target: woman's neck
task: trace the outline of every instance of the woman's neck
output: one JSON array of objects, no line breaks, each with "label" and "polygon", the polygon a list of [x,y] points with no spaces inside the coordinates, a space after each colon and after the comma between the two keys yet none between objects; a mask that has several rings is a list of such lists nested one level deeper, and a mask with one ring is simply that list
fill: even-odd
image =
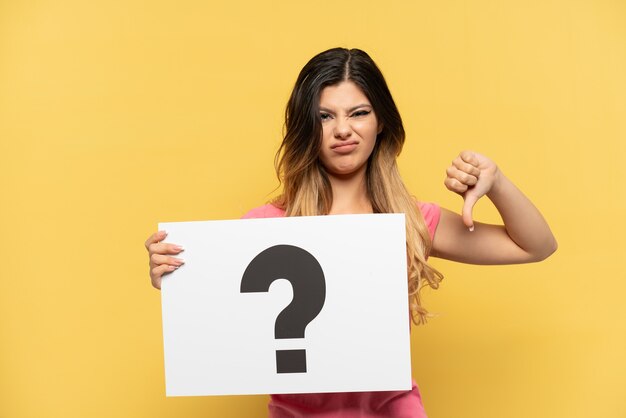
[{"label": "woman's neck", "polygon": [[339,176],[329,175],[329,179],[331,184],[332,189],[333,201],[329,214],[352,214],[373,213],[372,205],[368,195],[365,176],[365,169],[364,171],[347,176]]}]

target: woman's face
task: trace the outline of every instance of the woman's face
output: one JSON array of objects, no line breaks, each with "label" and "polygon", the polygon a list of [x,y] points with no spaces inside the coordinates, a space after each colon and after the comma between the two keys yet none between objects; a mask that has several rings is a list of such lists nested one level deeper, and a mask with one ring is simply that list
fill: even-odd
[{"label": "woman's face", "polygon": [[344,81],[339,84],[326,87],[322,90],[320,98],[320,116],[322,127],[322,144],[320,154],[320,160],[329,174],[338,177],[345,177],[357,174],[364,174],[367,166],[367,162],[375,145],[377,134],[382,131],[370,102],[358,86],[350,81]]}]

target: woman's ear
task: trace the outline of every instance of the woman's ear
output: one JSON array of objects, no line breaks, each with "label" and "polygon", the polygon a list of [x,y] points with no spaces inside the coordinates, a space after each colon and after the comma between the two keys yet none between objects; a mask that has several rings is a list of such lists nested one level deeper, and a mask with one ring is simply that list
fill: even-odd
[{"label": "woman's ear", "polygon": [[382,131],[384,126],[381,122],[378,127],[377,135],[378,133],[379,135]]}]

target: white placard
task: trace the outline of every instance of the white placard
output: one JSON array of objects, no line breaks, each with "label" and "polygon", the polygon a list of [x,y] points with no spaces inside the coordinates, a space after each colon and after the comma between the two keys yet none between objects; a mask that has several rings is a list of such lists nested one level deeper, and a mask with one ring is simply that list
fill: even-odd
[{"label": "white placard", "polygon": [[[181,245],[186,249],[179,255],[186,263],[171,274],[164,276],[162,284],[162,302],[166,389],[167,396],[302,393],[407,390],[411,387],[410,339],[404,214],[372,214],[168,223],[159,223],[159,229],[168,231],[167,242]],[[266,291],[242,292],[242,279],[249,265],[246,283],[271,275],[297,276],[293,272],[305,271],[306,281],[322,279],[325,292],[321,309],[305,328],[304,338],[276,338],[275,326],[279,315],[292,301],[294,291],[289,278],[275,277]],[[305,350],[306,371],[279,371],[277,350]],[[304,288],[302,301],[309,302],[319,299],[319,291]],[[302,351],[294,355],[302,360]]]}]

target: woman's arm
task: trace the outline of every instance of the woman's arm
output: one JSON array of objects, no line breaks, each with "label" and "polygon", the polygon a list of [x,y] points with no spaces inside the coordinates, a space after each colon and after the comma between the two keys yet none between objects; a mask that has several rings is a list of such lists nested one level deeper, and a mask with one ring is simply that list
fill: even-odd
[{"label": "woman's arm", "polygon": [[[447,170],[446,187],[464,197],[462,216],[443,208],[433,243],[432,256],[473,264],[510,264],[540,261],[546,258],[556,250],[557,243],[549,227],[539,211],[533,204],[498,168],[489,158],[473,152],[463,151]],[[472,221],[472,207],[485,194],[492,201],[502,217],[504,225],[491,225]]]}]

